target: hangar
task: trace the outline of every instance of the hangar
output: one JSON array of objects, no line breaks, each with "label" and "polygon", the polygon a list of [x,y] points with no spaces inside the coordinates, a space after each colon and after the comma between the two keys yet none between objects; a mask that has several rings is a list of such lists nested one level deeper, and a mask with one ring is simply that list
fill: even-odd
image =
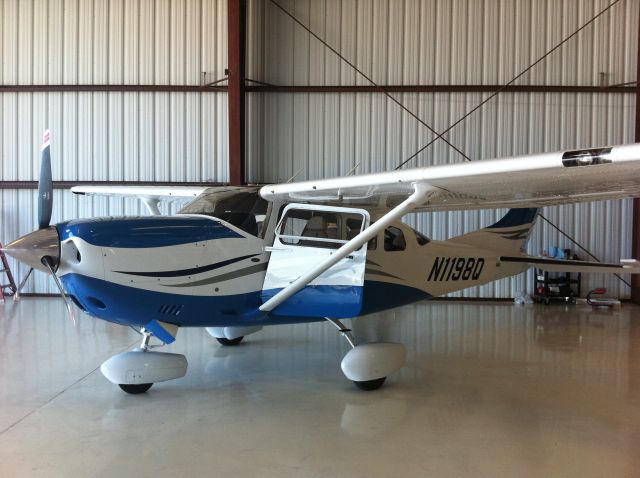
[{"label": "hangar", "polygon": [[[232,191],[238,186],[276,184],[305,204],[291,220],[303,220],[315,206],[297,190],[299,182],[332,191],[329,177],[345,183],[369,173],[403,174],[413,168],[488,166],[493,158],[530,156],[530,162],[542,161],[550,151],[577,166],[586,157],[595,167],[617,155],[607,147],[640,142],[638,90],[640,8],[634,0],[509,1],[505,0],[167,0],[163,1],[1,0],[0,5],[0,207],[0,239],[5,245],[39,228],[42,131],[49,130],[53,198],[49,226],[78,218],[125,217],[149,226],[155,206],[162,216],[203,213],[179,200],[161,201],[137,188]],[[0,475],[35,476],[230,473],[238,475],[317,476],[497,476],[632,476],[638,465],[640,335],[638,275],[583,273],[543,272],[538,268],[454,290],[438,300],[420,301],[343,321],[359,343],[403,343],[407,362],[376,391],[358,391],[340,372],[340,359],[356,350],[326,321],[265,327],[234,348],[235,335],[209,335],[200,327],[182,327],[178,340],[161,349],[189,359],[186,376],[159,384],[143,394],[126,394],[103,377],[100,364],[139,345],[139,331],[103,320],[63,281],[76,318],[70,322],[54,277],[7,256],[13,281],[0,308]],[[543,207],[527,235],[526,255],[550,261],[579,260],[611,264],[640,255],[637,217],[640,205],[624,187],[604,200]],[[508,212],[494,206],[413,211],[403,223],[379,232],[377,252],[424,247],[497,225]],[[455,276],[454,262],[436,262],[423,268],[444,283]],[[355,212],[333,211],[346,248]],[[588,292],[605,288],[609,307],[595,307],[585,302]],[[462,201],[476,185],[470,178],[442,201]],[[479,276],[480,257],[465,257],[459,275]],[[97,309],[143,303],[118,292],[116,303],[93,302]],[[194,263],[182,267],[193,275],[229,265]],[[158,313],[179,316],[182,305],[159,303]],[[102,223],[103,234],[124,238],[114,221]],[[398,292],[376,294],[379,302],[392,304]],[[348,317],[348,297],[331,310]],[[243,224],[218,215],[234,234]],[[603,168],[588,192],[608,181]],[[368,207],[373,228],[384,216]],[[154,263],[176,263],[175,255],[164,254]],[[125,264],[146,253],[141,247],[120,263]],[[505,180],[484,194],[510,189]],[[25,278],[18,302],[11,297]],[[180,223],[169,236],[175,238],[186,224]],[[330,305],[323,295],[313,308]],[[364,234],[367,215],[356,226]],[[528,304],[530,297],[551,304]],[[548,187],[532,178],[531,187]],[[323,242],[340,241],[325,233]]]}]

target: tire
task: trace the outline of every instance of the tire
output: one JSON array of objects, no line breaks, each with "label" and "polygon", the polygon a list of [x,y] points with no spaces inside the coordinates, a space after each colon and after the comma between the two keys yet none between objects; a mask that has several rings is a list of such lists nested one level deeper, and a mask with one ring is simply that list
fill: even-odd
[{"label": "tire", "polygon": [[240,336],[240,337],[233,339],[221,338],[217,338],[216,336],[216,339],[221,345],[226,346],[235,346],[239,344],[243,340],[244,336]]},{"label": "tire", "polygon": [[153,383],[146,383],[144,384],[119,384],[119,387],[125,392],[129,394],[139,394],[144,393],[150,389]]},{"label": "tire", "polygon": [[382,386],[386,379],[386,376],[381,378],[372,380],[364,381],[352,381],[360,390],[368,391],[377,390]]},{"label": "tire", "polygon": [[543,302],[545,303],[543,304],[548,306],[550,303],[550,299],[548,298],[544,298]]}]

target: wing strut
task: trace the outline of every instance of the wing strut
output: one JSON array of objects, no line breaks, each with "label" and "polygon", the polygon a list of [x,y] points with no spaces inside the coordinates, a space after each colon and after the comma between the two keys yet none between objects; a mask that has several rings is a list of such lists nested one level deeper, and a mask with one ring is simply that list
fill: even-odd
[{"label": "wing strut", "polygon": [[259,310],[265,312],[272,311],[342,259],[361,247],[388,226],[416,208],[424,204],[430,196],[434,193],[434,189],[425,184],[415,183],[413,193],[407,199],[384,215],[374,223],[341,247],[325,260],[284,288],[261,306]]},{"label": "wing strut", "polygon": [[139,196],[139,199],[144,203],[147,208],[148,212],[152,215],[161,215],[158,205],[159,205],[159,198],[155,197],[143,196]]}]

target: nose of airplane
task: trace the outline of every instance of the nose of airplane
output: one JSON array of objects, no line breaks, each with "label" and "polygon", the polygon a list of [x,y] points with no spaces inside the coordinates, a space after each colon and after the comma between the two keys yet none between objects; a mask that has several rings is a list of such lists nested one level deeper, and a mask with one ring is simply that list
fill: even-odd
[{"label": "nose of airplane", "polygon": [[3,250],[7,254],[35,269],[47,272],[50,270],[42,263],[42,259],[47,256],[51,258],[50,262],[56,270],[59,264],[60,248],[60,242],[57,230],[53,225],[27,234],[12,242],[6,245]]}]

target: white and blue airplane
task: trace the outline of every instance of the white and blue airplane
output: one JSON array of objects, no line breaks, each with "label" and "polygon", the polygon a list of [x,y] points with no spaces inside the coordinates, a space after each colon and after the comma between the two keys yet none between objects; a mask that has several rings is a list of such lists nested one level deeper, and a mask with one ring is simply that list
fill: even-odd
[{"label": "white and blue airplane", "polygon": [[[329,321],[352,345],[341,364],[344,375],[363,390],[379,389],[387,376],[405,364],[405,346],[395,343],[357,343],[343,320],[438,296],[520,273],[533,266],[547,270],[626,273],[640,272],[636,262],[610,264],[527,256],[523,250],[540,206],[640,196],[640,144],[561,152],[258,187],[145,187],[85,186],[71,188],[75,194],[138,197],[146,204],[151,216],[78,219],[50,225],[52,192],[49,135],[45,134],[39,190],[39,229],[5,246],[6,253],[36,269],[51,273],[72,314],[72,303],[91,316],[142,330],[141,346],[108,359],[100,368],[107,379],[129,393],[145,393],[154,383],[179,378],[186,374],[187,361],[184,355],[156,352],[149,343],[152,336],[167,345],[175,340],[180,327],[203,327],[224,346],[236,345],[247,335],[269,325]],[[511,208],[500,221],[483,229],[443,241],[431,240],[401,221],[408,212]],[[174,216],[160,216],[159,200],[192,199]]]}]

